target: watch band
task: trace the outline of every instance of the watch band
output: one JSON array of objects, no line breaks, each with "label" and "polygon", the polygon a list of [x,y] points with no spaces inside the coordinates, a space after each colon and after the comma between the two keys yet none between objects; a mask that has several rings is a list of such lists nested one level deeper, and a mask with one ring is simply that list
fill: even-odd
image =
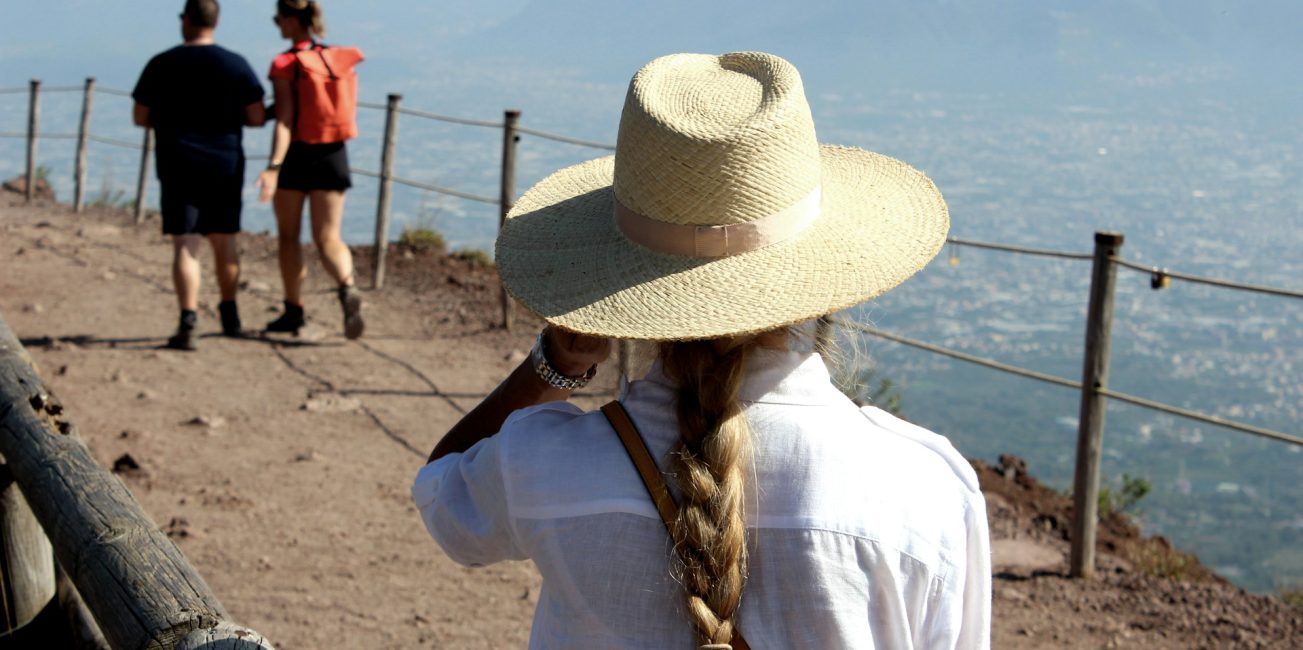
[{"label": "watch band", "polygon": [[574,390],[586,386],[595,375],[597,370],[597,364],[592,365],[582,376],[577,377],[565,375],[556,370],[548,361],[545,352],[545,340],[544,335],[540,333],[530,353],[530,364],[541,379],[550,386],[564,390]]},{"label": "watch band", "polygon": [[265,169],[275,171],[281,169],[283,163],[279,162],[269,162]]}]

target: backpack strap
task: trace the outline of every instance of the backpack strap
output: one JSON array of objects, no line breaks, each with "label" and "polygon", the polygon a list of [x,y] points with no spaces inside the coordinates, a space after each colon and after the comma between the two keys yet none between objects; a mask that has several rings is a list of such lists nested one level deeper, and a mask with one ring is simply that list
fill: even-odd
[{"label": "backpack strap", "polygon": [[300,112],[298,87],[301,74],[302,62],[299,57],[300,53],[310,51],[317,51],[332,81],[337,81],[338,77],[328,63],[323,52],[328,46],[321,42],[313,39],[307,48],[299,48],[292,46],[286,52],[295,56],[295,62],[293,69],[293,76],[291,88],[292,92],[292,104],[295,110],[293,122],[291,126],[291,140],[298,132],[298,127]]},{"label": "backpack strap", "polygon": [[294,56],[295,62],[293,66],[293,76],[291,85],[292,103],[294,110],[293,122],[290,126],[291,132],[291,142],[298,133],[298,126],[300,113],[298,84],[300,79],[300,71],[302,64],[298,57],[299,53],[316,47],[317,43],[314,39],[308,48],[302,49],[297,48],[292,45],[286,52]]},{"label": "backpack strap", "polygon": [[[639,474],[644,486],[649,494],[668,532],[678,513],[678,507],[661,473],[645,443],[623,406],[617,399],[601,406],[601,411],[615,431]],[[751,650],[737,625],[735,625],[731,646],[732,650]],[[728,648],[728,645],[716,644],[700,648]]]}]

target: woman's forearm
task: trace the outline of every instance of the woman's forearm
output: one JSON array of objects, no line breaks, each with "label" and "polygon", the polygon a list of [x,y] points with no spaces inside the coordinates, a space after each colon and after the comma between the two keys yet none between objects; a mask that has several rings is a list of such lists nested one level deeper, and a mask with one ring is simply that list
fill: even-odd
[{"label": "woman's forearm", "polygon": [[[535,370],[531,360],[527,358],[479,404],[459,420],[436,445],[427,462],[431,462],[447,454],[464,452],[479,441],[498,432],[509,415],[519,409],[547,402],[568,399],[572,391],[556,387],[543,380]],[[589,369],[608,358],[611,346],[610,340],[561,331],[548,327],[542,333],[544,357],[555,370],[566,376],[577,377],[585,375]]]},{"label": "woman's forearm", "polygon": [[288,150],[291,138],[290,128],[286,122],[278,119],[273,130],[271,151],[269,155],[269,164],[279,164],[283,162]]},{"label": "woman's forearm", "polygon": [[550,401],[565,400],[570,396],[571,391],[555,388],[543,382],[526,359],[481,402],[458,421],[435,446],[427,462],[431,462],[447,454],[464,452],[480,440],[498,432],[509,415],[516,410]]}]

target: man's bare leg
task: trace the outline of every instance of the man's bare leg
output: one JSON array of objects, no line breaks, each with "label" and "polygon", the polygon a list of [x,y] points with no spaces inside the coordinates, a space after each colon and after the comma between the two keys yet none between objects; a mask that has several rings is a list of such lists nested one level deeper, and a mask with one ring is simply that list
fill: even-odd
[{"label": "man's bare leg", "polygon": [[277,189],[273,197],[273,208],[277,219],[278,257],[284,292],[284,314],[266,325],[266,331],[297,333],[304,323],[302,285],[306,277],[306,268],[303,261],[301,242],[301,229],[302,211],[307,194],[294,190]]},{"label": "man's bare leg", "polygon": [[223,334],[227,336],[237,337],[243,334],[236,299],[238,291],[240,269],[236,233],[212,233],[207,236],[213,249],[216,275],[221,297],[219,308]]},{"label": "man's bare leg", "polygon": [[203,237],[195,234],[173,235],[174,251],[172,269],[173,282],[179,309],[181,313],[177,333],[167,341],[168,348],[191,350],[195,349],[193,331],[197,322],[198,295],[201,275],[198,253],[202,245]]}]

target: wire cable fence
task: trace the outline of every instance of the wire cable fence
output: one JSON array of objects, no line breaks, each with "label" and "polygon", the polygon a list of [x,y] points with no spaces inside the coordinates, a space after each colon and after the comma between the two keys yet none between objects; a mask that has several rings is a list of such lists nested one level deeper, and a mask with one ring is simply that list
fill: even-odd
[{"label": "wire cable fence", "polygon": [[617,148],[613,145],[575,138],[530,128],[522,127],[517,127],[519,132],[528,134],[557,142],[604,150],[613,151]]},{"label": "wire cable fence", "polygon": [[[917,340],[844,318],[837,318],[832,321],[841,327],[932,353],[1021,377],[1080,391],[1083,387],[1081,382],[1031,370]],[[1303,437],[1226,419],[1124,393],[1099,388],[1099,394],[1144,408],[1271,439],[1296,445],[1303,446]]]},{"label": "wire cable fence", "polygon": [[[500,220],[505,218],[515,199],[516,146],[521,133],[560,143],[611,151],[616,148],[612,145],[520,126],[520,111],[506,110],[502,121],[474,119],[441,114],[401,106],[401,95],[390,94],[387,103],[358,102],[360,109],[385,111],[385,119],[380,170],[352,169],[353,173],[378,180],[373,288],[382,287],[388,242],[389,196],[393,183],[498,207]],[[1181,273],[1124,259],[1117,255],[1123,236],[1097,232],[1095,254],[1089,254],[954,238],[947,238],[947,245],[991,250],[995,252],[1081,261],[1093,260],[1090,309],[1087,318],[1087,376],[1081,381],[1074,381],[934,345],[843,319],[829,321],[844,328],[1009,374],[1081,391],[1084,415],[1089,408],[1100,410],[1095,425],[1081,417],[1079,437],[1098,436],[1102,427],[1102,405],[1105,398],[1294,445],[1303,445],[1303,437],[1231,420],[1111,390],[1106,387],[1108,339],[1112,316],[1112,283],[1117,267],[1148,274],[1155,289],[1166,287],[1173,280],[1289,298],[1303,298],[1303,292]],[[492,197],[402,176],[392,170],[397,141],[396,130],[399,115],[453,124],[502,130],[502,171],[499,197]],[[33,81],[30,88],[0,88],[0,94],[30,93],[32,99],[27,133],[0,132],[0,137],[28,137],[29,175],[33,170],[36,139],[79,139],[76,209],[81,210],[81,191],[85,177],[85,150],[89,142],[141,151],[141,172],[136,200],[137,219],[141,220],[153,131],[146,130],[143,144],[89,133],[90,97],[97,94],[130,98],[128,91],[94,85],[94,79],[87,79],[86,87],[64,86],[45,88],[45,92],[85,92],[81,131],[77,134],[39,132],[39,81]],[[1093,497],[1097,495],[1098,479],[1081,478],[1098,459],[1083,461],[1079,444],[1078,463],[1078,491],[1086,501],[1078,504],[1084,518],[1093,512]],[[1078,557],[1077,541],[1093,540],[1093,533],[1079,534],[1089,521],[1075,526],[1072,572],[1081,576],[1087,563]],[[503,325],[510,330],[512,304],[504,289],[502,293]],[[1101,373],[1091,378],[1089,368],[1094,367]],[[250,160],[265,160],[267,156],[251,155]]]},{"label": "wire cable fence", "polygon": [[[1124,237],[1117,233],[1096,232],[1094,255],[953,239],[946,240],[952,245],[989,249],[1003,253],[1032,255],[1074,260],[1092,259],[1090,294],[1087,315],[1083,375],[1082,381],[1074,381],[946,348],[843,319],[829,319],[829,323],[935,354],[963,361],[994,370],[1079,391],[1081,401],[1073,485],[1073,507],[1069,572],[1074,577],[1090,578],[1094,575],[1100,489],[1099,483],[1106,400],[1112,399],[1139,407],[1297,446],[1303,446],[1303,436],[1273,430],[1108,389],[1107,384],[1113,311],[1113,296],[1117,267],[1149,273],[1153,290],[1165,288],[1175,279],[1222,288],[1292,298],[1303,298],[1303,292],[1228,281],[1174,272],[1125,260],[1118,254]],[[822,336],[832,336],[829,327]]]}]

